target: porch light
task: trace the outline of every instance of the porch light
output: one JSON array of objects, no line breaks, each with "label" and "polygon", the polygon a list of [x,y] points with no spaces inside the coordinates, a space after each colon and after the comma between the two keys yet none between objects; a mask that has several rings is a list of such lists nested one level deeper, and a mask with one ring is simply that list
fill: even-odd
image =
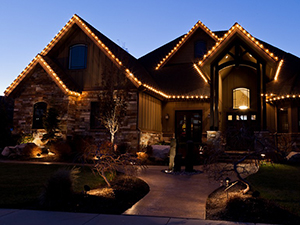
[{"label": "porch light", "polygon": [[239,105],[239,109],[244,110],[248,109],[248,106],[244,105],[240,106]]}]

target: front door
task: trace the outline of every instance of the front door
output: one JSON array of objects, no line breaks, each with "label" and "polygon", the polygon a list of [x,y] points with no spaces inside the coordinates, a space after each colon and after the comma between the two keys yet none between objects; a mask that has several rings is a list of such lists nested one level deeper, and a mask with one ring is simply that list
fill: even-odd
[{"label": "front door", "polygon": [[176,111],[175,113],[175,117],[176,125],[175,123],[176,131],[175,135],[177,142],[178,147],[177,149],[177,153],[182,155],[184,158],[186,154],[186,142],[191,140],[194,144],[195,148],[195,153],[198,153],[199,145],[201,144],[202,140],[202,111],[200,110],[188,110],[186,111]]}]

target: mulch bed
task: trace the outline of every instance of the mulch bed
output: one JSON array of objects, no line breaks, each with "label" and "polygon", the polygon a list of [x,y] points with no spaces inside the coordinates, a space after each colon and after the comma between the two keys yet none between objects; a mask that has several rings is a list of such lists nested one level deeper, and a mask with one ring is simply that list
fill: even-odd
[{"label": "mulch bed", "polygon": [[258,194],[256,191],[253,195],[252,191],[246,194],[242,194],[241,190],[245,188],[245,185],[239,182],[228,190],[228,197],[224,187],[219,188],[209,195],[206,205],[206,219],[211,220],[221,220],[241,222],[263,223],[282,224],[300,224],[300,218],[296,216],[285,210],[278,207],[271,202],[266,200],[259,197],[252,197]]},{"label": "mulch bed", "polygon": [[89,192],[85,193],[77,193],[73,195],[71,199],[63,204],[55,205],[51,207],[40,208],[44,210],[58,211],[79,212],[86,213],[109,214],[121,214],[125,211],[132,206],[142,198],[149,192],[149,187],[147,183],[138,178],[134,177],[130,177],[123,175],[125,176],[118,176],[111,184],[112,188],[102,187],[96,190],[91,190],[91,192],[102,192],[102,190],[108,190],[106,194],[89,194]]}]

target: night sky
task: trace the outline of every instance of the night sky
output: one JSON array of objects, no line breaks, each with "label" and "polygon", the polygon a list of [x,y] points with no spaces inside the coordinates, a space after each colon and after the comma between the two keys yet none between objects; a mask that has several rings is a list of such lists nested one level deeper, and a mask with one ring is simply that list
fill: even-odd
[{"label": "night sky", "polygon": [[37,1],[29,0],[0,0],[0,41],[0,96],[4,91],[22,71],[28,64],[52,39],[74,14],[77,14],[113,41],[128,50],[130,54],[138,58],[174,39],[189,31],[199,19],[212,31],[227,30],[236,22],[243,26],[250,34],[257,38],[294,55],[300,57],[300,1],[294,0],[269,0],[250,0],[246,1],[236,0],[212,0],[208,1],[194,0],[147,0],[140,1],[134,0],[97,0],[93,1],[85,0],[78,1],[74,0],[41,0]]}]

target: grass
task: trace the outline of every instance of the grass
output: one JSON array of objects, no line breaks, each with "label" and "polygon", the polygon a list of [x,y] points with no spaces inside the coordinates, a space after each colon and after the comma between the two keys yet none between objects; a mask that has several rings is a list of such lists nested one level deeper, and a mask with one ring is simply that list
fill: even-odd
[{"label": "grass", "polygon": [[[44,185],[53,173],[62,168],[72,168],[72,166],[54,165],[21,164],[0,163],[0,188],[1,192],[0,205],[1,208],[29,208],[34,207],[38,201],[38,199],[43,189]],[[81,192],[85,184],[89,185],[91,188],[95,188],[104,183],[102,179],[94,175],[88,167],[82,167],[79,175],[78,182],[75,183],[74,192]]]},{"label": "grass", "polygon": [[280,164],[266,164],[262,165],[257,173],[247,178],[250,182],[255,190],[259,191],[262,198],[266,199],[272,202],[276,205],[300,217],[300,166]]},{"label": "grass", "polygon": [[[213,220],[224,220],[242,222],[264,223],[279,224],[300,224],[300,166],[279,164],[263,164],[257,173],[250,176],[247,179],[252,186],[252,190],[246,194],[242,194],[241,190],[245,188],[245,185],[239,182],[238,184],[229,189],[227,194],[224,186],[219,188],[209,195],[206,205],[206,218]],[[259,191],[261,197],[254,197]]]}]

